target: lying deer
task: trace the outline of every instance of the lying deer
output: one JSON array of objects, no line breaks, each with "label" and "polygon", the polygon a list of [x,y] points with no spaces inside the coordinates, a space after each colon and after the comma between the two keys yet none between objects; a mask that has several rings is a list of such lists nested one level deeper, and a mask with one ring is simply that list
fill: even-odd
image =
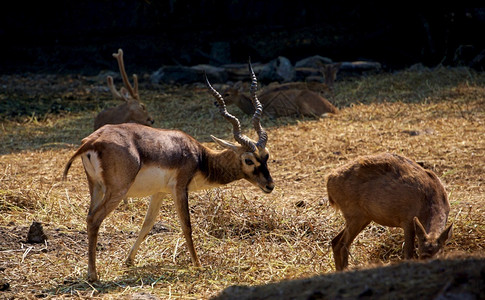
[{"label": "lying deer", "polygon": [[[286,116],[320,116],[326,113],[337,113],[338,109],[326,99],[321,96],[317,93],[307,89],[289,88],[279,89],[279,87],[273,87],[260,94],[259,98],[265,110],[265,114],[274,118]],[[228,104],[234,104],[240,108],[245,113],[249,114],[250,110],[250,99],[251,98],[235,89],[230,88],[225,91],[225,98]]]},{"label": "lying deer", "polygon": [[102,111],[97,115],[94,121],[94,131],[106,124],[137,123],[150,126],[154,123],[153,119],[148,113],[145,105],[141,102],[138,90],[138,80],[136,75],[133,74],[134,88],[129,81],[125,70],[123,58],[123,52],[120,48],[117,53],[113,53],[113,57],[117,59],[122,79],[125,87],[122,87],[119,92],[115,87],[111,76],[107,76],[107,84],[114,97],[125,102],[113,108],[109,108]]},{"label": "lying deer", "polygon": [[[265,114],[271,117],[296,116],[320,116],[326,113],[337,113],[338,109],[326,99],[321,96],[319,92],[324,90],[331,91],[335,80],[339,65],[334,66],[333,65],[322,69],[321,71],[325,78],[325,83],[315,82],[295,82],[269,85],[266,90],[259,94],[259,98],[264,108]],[[232,87],[226,90],[224,96],[228,104],[234,104],[247,114],[252,114],[252,106],[250,97],[240,92],[240,87],[244,84],[238,83]]]},{"label": "lying deer", "polygon": [[376,155],[360,157],[355,161],[333,170],[327,178],[327,191],[330,204],[341,211],[346,221],[345,227],[332,241],[336,270],[342,270],[348,266],[349,247],[356,236],[372,221],[385,226],[404,228],[404,259],[412,259],[414,252],[414,241],[416,235],[418,240],[418,254],[420,259],[432,258],[443,246],[452,233],[452,224],[445,228],[450,208],[445,189],[436,175],[431,171],[425,169],[409,159],[395,154],[384,153]]},{"label": "lying deer", "polygon": [[158,129],[131,123],[104,126],[82,140],[82,144],[66,164],[63,176],[65,180],[72,162],[81,155],[89,186],[91,201],[87,219],[88,245],[88,279],[94,282],[98,279],[95,266],[97,238],[100,225],[107,215],[115,209],[123,198],[152,196],[141,231],[126,260],[127,266],[132,264],[139,247],[153,226],[165,195],[171,193],[174,200],[176,209],[193,265],[200,266],[192,238],[192,233],[188,203],[188,192],[203,189],[221,186],[240,179],[244,179],[257,186],[265,193],[270,193],[275,186],[268,168],[269,153],[266,146],[268,136],[260,123],[262,107],[256,96],[257,81],[251,66],[249,65],[252,79],[251,96],[254,109],[253,126],[259,138],[256,142],[242,134],[239,120],[227,112],[223,97],[212,87],[206,77],[207,84],[215,99],[223,117],[232,124],[234,138],[240,144],[236,144],[211,136],[214,141],[225,150],[213,150],[204,146],[186,133],[175,130]]}]

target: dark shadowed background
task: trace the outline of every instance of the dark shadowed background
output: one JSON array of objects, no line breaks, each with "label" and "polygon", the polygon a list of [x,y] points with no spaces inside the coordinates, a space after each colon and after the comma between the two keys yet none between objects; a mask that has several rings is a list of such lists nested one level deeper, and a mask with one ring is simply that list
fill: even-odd
[{"label": "dark shadowed background", "polygon": [[393,2],[369,1],[257,1],[176,0],[162,1],[127,0],[123,1],[88,0],[84,1],[9,1],[3,4],[0,14],[0,73],[43,72],[96,74],[105,69],[111,69],[113,64],[111,54],[121,47],[129,57],[130,69],[136,72],[155,70],[163,65],[179,65],[243,63],[250,55],[254,61],[266,62],[278,56],[284,56],[293,61],[317,54],[337,61],[370,60],[381,62],[385,70],[399,69],[418,63],[430,66],[440,64],[453,66],[464,65],[483,71],[485,15],[485,7],[416,6]]}]

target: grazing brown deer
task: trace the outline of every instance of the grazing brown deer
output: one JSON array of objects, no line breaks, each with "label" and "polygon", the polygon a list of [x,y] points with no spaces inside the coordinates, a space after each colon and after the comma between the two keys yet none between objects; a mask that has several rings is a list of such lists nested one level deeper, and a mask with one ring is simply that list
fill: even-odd
[{"label": "grazing brown deer", "polygon": [[252,78],[251,95],[254,106],[253,125],[259,137],[257,143],[241,133],[239,120],[227,112],[223,97],[212,87],[206,77],[207,84],[216,99],[221,115],[232,124],[234,138],[240,144],[236,144],[211,136],[214,141],[225,150],[213,150],[204,146],[186,133],[175,130],[157,129],[137,124],[106,125],[82,140],[82,144],[66,164],[63,176],[64,180],[72,163],[80,155],[87,177],[91,199],[87,220],[88,245],[88,279],[93,282],[98,279],[95,266],[97,238],[100,225],[107,215],[115,209],[123,198],[151,196],[149,207],[141,231],[126,260],[127,265],[132,264],[139,246],[152,228],[165,195],[171,192],[193,264],[200,266],[192,238],[192,233],[188,203],[188,192],[220,186],[243,178],[257,186],[265,193],[270,193],[275,186],[268,168],[269,153],[266,147],[267,135],[260,123],[262,107],[256,96],[257,81],[250,64],[249,66]]},{"label": "grazing brown deer", "polygon": [[404,228],[404,258],[409,259],[413,257],[415,235],[418,240],[418,254],[420,259],[432,258],[443,246],[452,233],[452,224],[445,228],[450,208],[446,192],[438,177],[431,171],[423,168],[412,160],[395,154],[384,153],[376,155],[364,156],[352,162],[337,168],[330,173],[327,180],[327,189],[329,201],[331,205],[341,210],[346,222],[345,227],[332,241],[336,270],[342,270],[348,266],[349,247],[357,235],[372,221],[385,226]]},{"label": "grazing brown deer", "polygon": [[133,75],[134,87],[129,82],[124,65],[122,49],[118,49],[118,53],[113,53],[113,57],[117,59],[122,79],[125,87],[122,87],[119,92],[115,87],[111,76],[107,76],[107,83],[114,97],[125,102],[115,107],[106,109],[100,112],[96,117],[94,121],[94,130],[95,130],[107,124],[136,123],[151,126],[154,122],[153,118],[147,112],[145,104],[142,103],[138,92],[138,80],[136,74]]}]

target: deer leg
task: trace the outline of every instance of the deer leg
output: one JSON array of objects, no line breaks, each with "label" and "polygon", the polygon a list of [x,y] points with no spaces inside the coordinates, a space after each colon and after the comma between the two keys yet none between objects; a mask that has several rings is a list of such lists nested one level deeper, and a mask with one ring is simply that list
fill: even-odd
[{"label": "deer leg", "polygon": [[125,195],[125,193],[118,193],[117,195],[113,195],[110,191],[106,191],[101,202],[99,198],[98,198],[101,194],[99,190],[102,186],[98,185],[94,185],[90,208],[87,218],[88,246],[88,280],[92,282],[98,280],[96,269],[96,250],[99,228],[101,224],[108,214],[112,212],[119,204]]},{"label": "deer leg", "polygon": [[174,192],[175,205],[182,229],[186,242],[191,258],[192,262],[195,266],[200,267],[201,265],[196,252],[193,241],[192,236],[192,231],[189,211],[188,202],[188,193],[186,188],[184,188],[183,191],[179,190]]},{"label": "deer leg", "polygon": [[406,260],[411,259],[414,257],[415,243],[415,232],[414,225],[412,222],[411,224],[404,227],[404,244],[403,251],[404,257]]},{"label": "deer leg", "polygon": [[129,266],[133,264],[136,254],[140,245],[145,239],[150,231],[152,229],[158,215],[163,198],[166,195],[163,193],[157,193],[159,194],[152,195],[148,209],[145,218],[144,222],[137,238],[129,253],[127,260],[126,259],[125,264]]},{"label": "deer leg", "polygon": [[355,238],[370,222],[368,219],[364,218],[354,217],[346,218],[346,224],[345,229],[340,232],[332,241],[332,247],[333,249],[336,268],[339,271],[344,269],[348,266],[348,262],[349,250],[351,244]]},{"label": "deer leg", "polygon": [[334,256],[335,266],[338,271],[343,269],[342,257],[340,252],[341,248],[341,238],[345,231],[345,229],[338,234],[338,235],[333,238],[331,243]]}]

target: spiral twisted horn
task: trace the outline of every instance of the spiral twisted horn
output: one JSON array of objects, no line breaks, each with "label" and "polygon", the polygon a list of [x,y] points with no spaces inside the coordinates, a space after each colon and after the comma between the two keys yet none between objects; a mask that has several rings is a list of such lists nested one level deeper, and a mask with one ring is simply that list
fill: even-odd
[{"label": "spiral twisted horn", "polygon": [[257,148],[265,148],[267,141],[268,137],[266,132],[263,128],[260,123],[263,109],[262,105],[258,99],[256,95],[257,87],[257,79],[251,64],[250,58],[248,64],[252,81],[250,91],[251,100],[255,109],[255,112],[252,118],[253,126],[257,133],[259,138],[256,144]]},{"label": "spiral twisted horn", "polygon": [[234,116],[227,111],[224,99],[217,90],[213,88],[208,79],[206,73],[205,75],[206,82],[212,94],[217,102],[215,103],[223,117],[232,124],[233,128],[233,134],[236,141],[243,146],[247,148],[248,151],[255,152],[256,150],[256,146],[253,141],[252,141],[241,133],[241,128],[239,120]]}]

